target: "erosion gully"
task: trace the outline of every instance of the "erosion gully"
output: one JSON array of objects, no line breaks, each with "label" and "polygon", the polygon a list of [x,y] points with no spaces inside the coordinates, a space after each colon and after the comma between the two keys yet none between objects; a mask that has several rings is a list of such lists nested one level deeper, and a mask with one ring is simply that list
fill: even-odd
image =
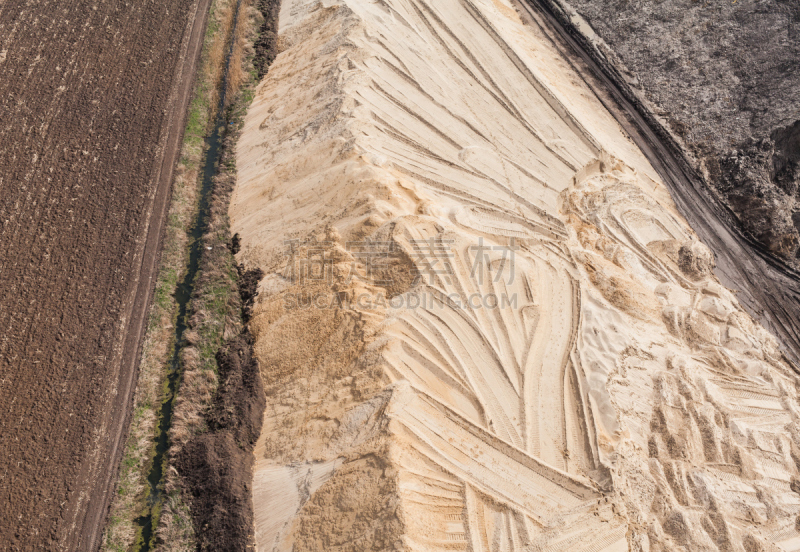
[{"label": "erosion gully", "polygon": [[169,432],[171,425],[174,402],[181,375],[180,354],[184,344],[184,333],[187,328],[187,316],[202,253],[202,237],[206,231],[208,222],[210,202],[213,190],[213,179],[217,172],[221,144],[224,137],[226,96],[231,58],[234,46],[242,0],[238,0],[226,49],[225,65],[219,91],[219,97],[213,130],[204,142],[206,150],[201,178],[199,198],[197,212],[189,233],[190,241],[189,261],[184,278],[177,286],[174,292],[174,296],[179,309],[173,341],[173,352],[167,372],[167,388],[159,415],[158,434],[156,438],[156,453],[148,476],[149,492],[147,512],[134,521],[141,529],[141,544],[137,552],[148,552],[153,548],[154,538],[154,527],[157,523],[162,503],[163,476],[166,465],[166,454],[169,448]]}]

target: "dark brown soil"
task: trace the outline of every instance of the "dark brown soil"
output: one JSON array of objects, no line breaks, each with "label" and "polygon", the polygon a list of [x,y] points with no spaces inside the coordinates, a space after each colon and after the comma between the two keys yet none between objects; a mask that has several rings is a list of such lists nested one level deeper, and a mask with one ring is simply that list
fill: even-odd
[{"label": "dark brown soil", "polygon": [[198,550],[214,552],[221,550],[241,551],[253,550],[253,523],[250,484],[250,479],[244,474],[252,474],[254,459],[252,452],[243,451],[236,443],[231,433],[225,431],[200,434],[188,442],[180,454],[178,469],[184,474],[184,485],[191,495],[193,516],[197,538]]},{"label": "dark brown soil", "polygon": [[0,3],[0,231],[0,455],[0,547],[4,550],[94,550],[99,544],[128,418],[145,314],[151,293],[161,230],[209,0],[183,0],[126,2],[122,0],[7,0]]},{"label": "dark brown soil", "polygon": [[[253,339],[246,326],[238,335],[223,345],[216,355],[217,370],[220,382],[211,405],[205,415],[208,431],[194,436],[184,445],[173,459],[184,488],[190,497],[190,506],[199,551],[249,550],[254,548],[254,530],[251,485],[254,460],[253,450],[261,430],[266,399],[258,363],[253,354]],[[214,288],[224,276],[222,268],[232,261],[236,270],[240,310],[238,314],[243,324],[248,322],[257,291],[257,284],[264,274],[260,269],[246,270],[232,259],[239,246],[238,236],[233,236],[227,248],[217,246],[220,235],[227,227],[227,210],[235,182],[235,172],[230,169],[236,161],[234,147],[239,131],[231,131],[224,137],[220,150],[219,167],[225,167],[214,178],[208,229],[202,241],[212,247],[205,250],[200,262],[201,268],[195,286],[195,293],[202,295],[206,289]]]},{"label": "dark brown soil", "polygon": [[259,437],[266,400],[257,362],[252,353],[253,340],[249,332],[245,331],[226,344],[216,355],[217,363],[221,380],[213,408],[209,417],[209,426],[215,431],[231,431],[236,443],[243,447],[252,449]]},{"label": "dark brown soil", "polygon": [[193,437],[182,449],[176,461],[177,468],[191,497],[191,508],[199,550],[207,551],[252,549],[254,540],[252,497],[250,488],[254,458],[252,451],[261,430],[263,411],[265,407],[265,395],[258,364],[252,354],[253,337],[246,331],[225,345],[216,355],[221,382],[212,408],[207,417],[210,431]]},{"label": "dark brown soil", "polygon": [[239,277],[239,288],[242,304],[242,317],[245,322],[250,319],[252,310],[257,292],[257,286],[264,274],[260,268],[245,270],[241,267],[237,266]]},{"label": "dark brown soil", "polygon": [[800,126],[800,6],[796,0],[721,1],[717,0],[674,0],[658,2],[638,0],[567,0],[611,47],[619,61],[630,71],[631,81],[654,106],[669,125],[710,172],[710,183],[735,215],[737,225],[763,245],[771,255],[800,267],[797,257],[800,253],[800,177],[798,133]]},{"label": "dark brown soil", "polygon": [[278,17],[280,9],[280,0],[257,0],[255,7],[259,10],[263,17],[263,21],[259,31],[259,35],[254,45],[255,51],[255,65],[258,75],[259,81],[266,74],[277,53],[276,44],[278,32]]},{"label": "dark brown soil", "polygon": [[[719,183],[705,178],[691,144],[681,143],[675,136],[675,117],[664,122],[664,113],[659,113],[637,79],[652,71],[646,78],[664,78],[668,74],[659,66],[647,67],[645,54],[639,71],[632,75],[624,50],[603,31],[597,31],[615,47],[616,51],[586,35],[575,23],[570,7],[562,0],[523,0],[522,5],[543,17],[555,32],[554,43],[580,58],[582,63],[573,65],[647,157],[665,182],[677,207],[701,239],[716,255],[716,273],[725,285],[737,291],[737,298],[743,307],[779,339],[786,356],[800,372],[800,272],[790,260],[780,256],[744,226],[725,198],[714,192]],[[570,0],[597,30],[602,18],[609,29],[632,22],[639,24],[636,14],[619,14],[616,9],[642,10],[641,18],[664,31],[646,43],[643,36],[620,36],[630,46],[628,53],[655,47],[654,41],[661,40],[668,49],[678,43],[667,27],[673,22],[663,11],[677,10],[675,16],[679,21],[684,16],[678,3],[662,2],[603,3],[592,0]],[[784,124],[786,116],[791,122],[793,106],[797,106],[798,95],[792,91],[784,95],[775,93],[776,88],[764,91],[763,101],[772,102],[772,110],[758,111],[763,116],[758,128],[767,129],[775,123],[779,127],[770,134],[767,148],[780,154],[771,158],[775,170],[785,172],[781,182],[795,176],[797,138],[794,123]],[[796,77],[774,69],[780,64],[758,62],[764,51],[772,49],[775,59],[794,59],[797,41],[769,43],[769,38],[779,31],[764,28],[763,43],[756,42],[752,51],[741,50],[733,65],[742,64],[747,71],[763,69],[777,88],[793,82]],[[721,55],[731,54],[731,37],[716,29],[714,36],[696,53],[683,46],[682,67],[699,66],[704,52],[719,42]],[[741,36],[758,37],[751,24],[760,25],[764,14],[762,4],[747,3],[747,9],[762,10],[752,21],[745,17],[736,20]],[[677,102],[686,97],[674,88],[686,85],[674,79],[672,92],[664,95]],[[787,36],[794,36],[797,17],[792,17]],[[786,12],[778,10],[771,15],[784,18]],[[726,132],[729,127],[721,125],[718,132]],[[766,0],[764,4],[777,2],[787,4],[778,0]],[[595,10],[594,15],[585,10],[588,6]],[[756,126],[751,126],[754,136],[758,136]],[[714,6],[728,10],[718,1]]]}]

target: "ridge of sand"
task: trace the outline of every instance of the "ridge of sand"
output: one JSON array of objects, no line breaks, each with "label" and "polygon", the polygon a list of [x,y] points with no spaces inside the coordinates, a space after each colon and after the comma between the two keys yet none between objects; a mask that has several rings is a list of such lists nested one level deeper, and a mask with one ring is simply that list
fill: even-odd
[{"label": "ridge of sand", "polygon": [[230,209],[232,229],[243,238],[239,262],[265,270],[251,324],[267,394],[264,429],[256,450],[253,496],[258,550],[587,550],[800,550],[798,479],[798,380],[781,358],[774,338],[754,323],[712,273],[713,257],[676,211],[656,173],[533,18],[523,20],[508,0],[284,1],[280,18],[281,51],[255,95],[237,150],[238,181]]}]

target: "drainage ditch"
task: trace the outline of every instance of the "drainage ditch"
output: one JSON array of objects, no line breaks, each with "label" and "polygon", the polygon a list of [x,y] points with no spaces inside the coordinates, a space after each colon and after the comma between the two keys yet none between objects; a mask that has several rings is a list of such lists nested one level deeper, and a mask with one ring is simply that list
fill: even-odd
[{"label": "drainage ditch", "polygon": [[148,475],[149,495],[146,513],[135,520],[142,534],[140,552],[148,552],[152,549],[155,533],[154,529],[157,525],[162,503],[163,478],[169,444],[169,431],[171,426],[174,402],[181,375],[180,353],[185,342],[184,335],[187,328],[187,315],[194,288],[194,283],[199,270],[202,248],[202,237],[207,230],[210,205],[222,142],[224,137],[226,98],[230,65],[240,13],[241,0],[237,0],[236,8],[226,49],[225,65],[219,91],[219,97],[213,130],[205,140],[206,150],[200,185],[200,193],[197,212],[190,234],[190,250],[189,261],[184,278],[175,289],[174,296],[179,310],[175,327],[173,353],[168,367],[165,395],[159,414],[158,433],[156,440],[156,449],[151,469]]}]

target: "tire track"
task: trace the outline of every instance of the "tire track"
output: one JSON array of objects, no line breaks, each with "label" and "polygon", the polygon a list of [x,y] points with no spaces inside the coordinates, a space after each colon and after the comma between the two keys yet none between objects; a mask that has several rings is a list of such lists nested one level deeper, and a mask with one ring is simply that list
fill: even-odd
[{"label": "tire track", "polygon": [[573,64],[573,68],[579,73],[646,156],[666,184],[677,207],[703,242],[715,252],[717,264],[716,273],[724,284],[739,291],[738,299],[747,310],[779,339],[785,354],[797,370],[800,365],[800,273],[765,251],[761,245],[744,235],[735,223],[733,214],[711,193],[680,147],[631,90],[620,73],[579,30],[560,3],[553,0],[521,0],[521,5],[531,13],[540,15],[558,35],[553,35],[543,26],[539,26],[561,48],[569,49],[585,63],[592,75],[587,75]]}]

